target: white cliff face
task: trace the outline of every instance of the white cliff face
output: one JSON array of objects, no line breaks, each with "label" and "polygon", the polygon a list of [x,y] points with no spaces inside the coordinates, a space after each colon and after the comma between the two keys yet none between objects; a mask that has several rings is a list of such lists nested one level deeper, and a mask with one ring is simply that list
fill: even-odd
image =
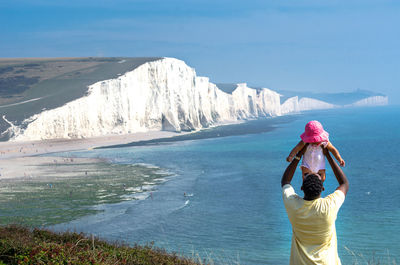
[{"label": "white cliff face", "polygon": [[355,102],[349,105],[345,105],[351,107],[372,106],[381,106],[388,105],[388,97],[386,96],[373,96]]},{"label": "white cliff face", "polygon": [[280,95],[276,92],[266,88],[263,88],[259,93],[257,98],[258,100],[257,104],[259,111],[259,115],[262,116],[278,116],[282,115],[280,101]]},{"label": "white cliff face", "polygon": [[294,97],[288,98],[281,106],[281,112],[282,114],[295,113],[299,112],[298,97],[296,96]]},{"label": "white cliff face", "polygon": [[98,82],[90,86],[87,96],[70,102],[59,108],[44,111],[25,121],[27,125],[26,129],[14,130],[14,140],[36,140],[62,138],[81,138],[92,137],[110,134],[122,134],[155,130],[168,130],[172,131],[195,130],[223,122],[231,122],[241,119],[256,118],[262,116],[281,115],[279,94],[268,89],[255,90],[247,87],[246,84],[239,84],[237,89],[231,95],[222,91],[206,77],[198,77],[193,69],[189,67],[182,61],[170,58],[165,58],[160,60],[146,63],[133,70],[117,78]]},{"label": "white cliff face", "polygon": [[[148,62],[117,78],[98,82],[89,86],[87,95],[58,108],[44,111],[25,120],[21,126],[15,126],[9,122],[11,126],[8,130],[13,135],[12,140],[37,140],[63,138],[83,138],[114,134],[125,134],[152,130],[183,131],[197,130],[217,124],[234,122],[241,119],[252,119],[260,117],[278,116],[307,110],[333,108],[337,106],[316,99],[291,97],[281,105],[280,100],[281,95],[267,88],[257,89],[250,88],[244,83],[238,85],[231,95],[221,90],[206,77],[198,77],[193,69],[188,66],[182,61],[171,58],[164,58],[156,61]],[[356,106],[372,104],[387,103],[387,97],[372,97],[352,104]]]},{"label": "white cliff face", "polygon": [[339,107],[338,105],[331,104],[323,101],[311,98],[302,98],[299,100],[297,96],[288,99],[282,104],[281,109],[281,114],[286,114],[299,112],[304,111],[322,109],[329,109]]},{"label": "white cliff face", "polygon": [[238,84],[237,88],[232,92],[232,96],[233,104],[236,114],[240,119],[255,118],[265,116],[274,116],[281,115],[280,106],[280,95],[270,89],[264,88],[258,91],[255,89],[250,88],[244,83]]},{"label": "white cliff face", "polygon": [[304,111],[316,109],[329,109],[337,107],[339,107],[339,106],[325,102],[320,100],[309,98],[301,98],[298,102],[298,106],[300,111]]}]

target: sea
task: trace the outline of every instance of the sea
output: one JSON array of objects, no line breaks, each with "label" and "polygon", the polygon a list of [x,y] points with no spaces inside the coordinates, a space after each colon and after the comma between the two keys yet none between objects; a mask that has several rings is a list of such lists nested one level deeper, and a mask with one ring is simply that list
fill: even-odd
[{"label": "sea", "polygon": [[[65,223],[49,226],[52,230],[82,232],[95,235],[106,240],[131,244],[151,245],[192,258],[203,263],[220,264],[289,264],[292,230],[282,201],[280,180],[288,164],[285,159],[291,150],[297,143],[306,123],[311,120],[319,120],[330,135],[330,141],[338,149],[346,164],[343,170],[350,181],[350,189],[340,210],[336,222],[339,255],[343,264],[398,264],[400,260],[400,161],[398,150],[400,146],[400,106],[384,106],[363,108],[344,108],[306,112],[294,115],[269,118],[206,130],[202,137],[144,142],[139,144],[58,154],[63,156],[104,158],[114,164],[143,165],[160,169],[167,177],[142,196],[115,203],[100,204],[93,206],[98,212]],[[332,172],[328,167],[323,197],[334,191],[338,184]],[[301,172],[298,168],[292,183],[297,193],[301,195]]]}]

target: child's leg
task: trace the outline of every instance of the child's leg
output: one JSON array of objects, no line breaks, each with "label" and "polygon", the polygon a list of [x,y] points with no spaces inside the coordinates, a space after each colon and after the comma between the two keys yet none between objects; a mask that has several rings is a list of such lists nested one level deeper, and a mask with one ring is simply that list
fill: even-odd
[{"label": "child's leg", "polygon": [[325,170],[326,169],[322,169],[318,171],[318,173],[321,177],[322,182],[324,182],[326,177]]},{"label": "child's leg", "polygon": [[304,166],[301,166],[302,174],[302,178],[304,182],[305,175],[312,173],[311,170]]}]

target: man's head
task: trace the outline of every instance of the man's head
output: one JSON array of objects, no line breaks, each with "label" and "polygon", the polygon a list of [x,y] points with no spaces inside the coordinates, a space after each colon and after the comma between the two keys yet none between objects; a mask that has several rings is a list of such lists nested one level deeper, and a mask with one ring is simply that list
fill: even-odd
[{"label": "man's head", "polygon": [[322,191],[324,190],[323,183],[320,176],[317,174],[307,174],[304,179],[303,182],[301,189],[303,190],[304,194],[304,199],[308,200],[312,200],[320,197]]}]

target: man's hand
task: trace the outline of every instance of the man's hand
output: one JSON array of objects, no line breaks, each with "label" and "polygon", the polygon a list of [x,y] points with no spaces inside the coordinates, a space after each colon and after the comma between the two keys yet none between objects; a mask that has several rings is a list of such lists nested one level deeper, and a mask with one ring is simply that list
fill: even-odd
[{"label": "man's hand", "polygon": [[339,188],[338,186],[337,190],[340,190],[346,195],[349,189],[349,183],[344,173],[334,160],[332,158],[327,148],[322,147],[324,155],[325,155],[330,165],[337,180],[339,184]]},{"label": "man's hand", "polygon": [[329,154],[329,150],[325,147],[322,145],[321,144],[322,151],[323,149],[323,154],[327,157]]}]

